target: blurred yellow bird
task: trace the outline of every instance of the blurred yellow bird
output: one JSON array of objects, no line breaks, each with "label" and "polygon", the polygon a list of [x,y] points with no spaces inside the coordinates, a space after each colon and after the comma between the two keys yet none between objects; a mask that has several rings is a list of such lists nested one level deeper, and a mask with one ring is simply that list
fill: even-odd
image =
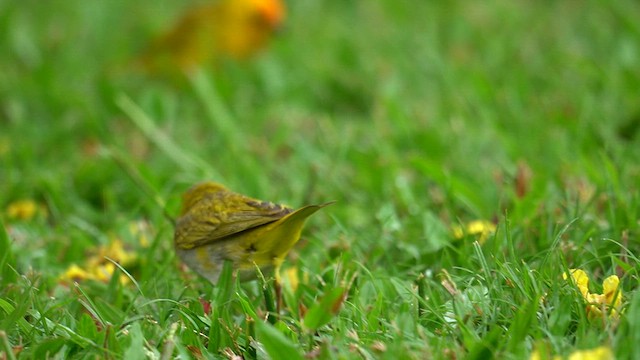
[{"label": "blurred yellow bird", "polygon": [[243,59],[248,57],[264,47],[284,19],[285,9],[281,0],[222,0],[200,4],[188,9],[169,31],[155,39],[139,59],[139,64],[147,71],[153,73],[173,73],[181,71],[187,73],[192,72],[201,66],[221,58]]},{"label": "blurred yellow bird", "polygon": [[217,283],[224,261],[231,261],[234,269],[242,281],[256,278],[256,265],[264,272],[275,268],[277,278],[279,268],[287,254],[300,238],[301,232],[307,218],[332,202],[319,205],[310,205],[294,210],[285,206],[255,199],[230,191],[223,186],[213,182],[206,182],[194,186],[184,194],[181,214],[177,220],[174,238],[176,253],[190,268],[213,283]]}]

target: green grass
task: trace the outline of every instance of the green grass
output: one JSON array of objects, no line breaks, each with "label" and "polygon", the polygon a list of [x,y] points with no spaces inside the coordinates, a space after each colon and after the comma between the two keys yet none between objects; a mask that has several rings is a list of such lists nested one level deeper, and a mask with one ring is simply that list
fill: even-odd
[{"label": "green grass", "polygon": [[[581,349],[610,346],[618,359],[632,359],[639,340],[640,168],[640,31],[637,2],[565,1],[561,2],[289,1],[286,27],[266,53],[248,63],[227,63],[178,85],[120,73],[119,68],[183,7],[179,1],[0,1],[0,212],[0,358],[80,358],[227,358],[234,354],[250,358],[347,358],[526,359],[534,349],[564,356]],[[173,227],[164,212],[176,216],[182,191],[205,178],[221,182],[236,191],[258,198],[294,205],[338,200],[309,221],[301,241],[283,266],[298,269],[301,283],[295,291],[284,282],[282,311],[275,315],[273,278],[236,285],[228,277],[215,287],[181,267],[172,250]],[[81,265],[97,247],[118,238],[140,257],[135,267],[124,269],[132,281],[61,283],[58,277],[73,263]],[[591,277],[591,292],[602,293],[602,279],[615,273],[621,278],[623,312],[618,320],[589,320],[580,292],[561,275],[570,268],[583,268]],[[456,241],[450,228],[479,218],[497,222],[497,232],[480,246],[473,235]],[[9,204],[27,198],[43,206],[38,215],[26,221],[8,217]],[[145,225],[146,247],[130,229],[132,223]]]}]

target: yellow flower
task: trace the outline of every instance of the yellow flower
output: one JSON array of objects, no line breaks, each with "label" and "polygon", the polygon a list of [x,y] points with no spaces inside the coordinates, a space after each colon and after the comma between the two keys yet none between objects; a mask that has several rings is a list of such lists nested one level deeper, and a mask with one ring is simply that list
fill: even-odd
[{"label": "yellow flower", "polygon": [[530,355],[530,356],[529,360],[557,360],[561,357],[557,356],[551,357],[545,355],[544,357],[541,355],[539,350],[537,349],[535,349]]},{"label": "yellow flower", "polygon": [[[98,248],[95,255],[88,258],[84,267],[73,264],[59,277],[62,282],[71,281],[94,280],[108,282],[112,277],[116,270],[116,265],[106,258],[110,259],[120,264],[124,267],[131,265],[137,261],[137,254],[125,251],[122,241],[116,239],[109,244]],[[123,284],[128,282],[129,278],[121,273],[119,280]]]},{"label": "yellow flower", "polygon": [[[105,282],[108,282],[111,278],[116,270],[116,266],[110,262],[106,262],[108,263],[101,264],[93,268],[93,274],[95,279]],[[127,280],[121,276],[120,281],[124,283]]]},{"label": "yellow flower", "polygon": [[614,356],[612,351],[609,347],[605,346],[601,346],[596,348],[588,350],[580,350],[572,353],[568,358],[568,360],[613,360]]},{"label": "yellow flower", "polygon": [[65,272],[64,274],[60,276],[60,279],[64,281],[64,280],[79,281],[87,279],[93,279],[95,278],[93,274],[81,268],[75,264],[72,264]]},{"label": "yellow flower", "polygon": [[[574,352],[569,355],[568,360],[613,360],[614,356],[612,351],[609,347],[605,346],[601,346],[596,348],[587,350],[579,350]],[[532,360],[560,360],[564,358],[558,355],[552,356],[548,354],[542,356],[537,348],[531,354],[529,359]]]},{"label": "yellow flower", "polygon": [[[573,280],[579,289],[583,297],[587,298],[589,293],[588,292],[588,286],[589,280],[587,274],[583,270],[579,269],[572,269],[570,270]],[[566,273],[563,274],[563,280],[567,280],[568,277]]]},{"label": "yellow flower", "polygon": [[[587,304],[586,310],[589,318],[595,318],[602,317],[603,312],[610,314],[610,317],[617,318],[622,301],[622,294],[619,290],[619,279],[616,275],[612,275],[606,278],[603,282],[603,294],[589,293],[588,286],[589,281],[588,277],[584,271],[579,269],[571,269],[570,272],[573,280],[579,289]],[[565,280],[569,279],[566,273],[562,275]]]},{"label": "yellow flower", "polygon": [[38,205],[35,201],[28,199],[18,200],[11,203],[9,205],[7,208],[7,216],[11,219],[29,220],[33,218],[37,214],[38,210]]},{"label": "yellow flower", "polygon": [[603,288],[604,296],[606,300],[607,304],[611,305],[615,308],[620,308],[622,300],[621,291],[619,294],[618,289],[619,283],[619,279],[616,275],[612,275],[607,278],[603,281]]},{"label": "yellow flower", "polygon": [[479,235],[478,240],[479,244],[483,244],[491,234],[495,233],[496,229],[496,225],[488,220],[475,220],[468,223],[463,226],[457,225],[452,226],[452,230],[453,236],[457,239],[461,239],[468,235]]},{"label": "yellow flower", "polygon": [[126,266],[138,260],[136,254],[126,251],[123,244],[121,240],[115,239],[110,243],[106,245],[99,247],[96,254],[87,260],[87,264],[91,266],[97,266],[101,264],[110,263],[106,258],[108,258],[121,264],[124,266]]}]

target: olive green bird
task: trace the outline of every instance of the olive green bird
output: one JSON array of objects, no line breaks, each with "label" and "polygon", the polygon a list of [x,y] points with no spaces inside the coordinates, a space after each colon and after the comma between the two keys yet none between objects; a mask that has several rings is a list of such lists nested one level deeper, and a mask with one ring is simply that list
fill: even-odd
[{"label": "olive green bird", "polygon": [[243,281],[250,280],[256,277],[256,265],[264,272],[275,269],[277,278],[279,268],[288,253],[300,238],[303,227],[307,218],[322,208],[334,202],[317,205],[310,205],[294,210],[285,206],[255,199],[230,191],[223,186],[213,182],[204,182],[193,187],[184,194],[181,214],[177,220],[174,238],[176,253],[190,268],[213,283],[217,283],[225,261],[231,261],[232,267]]}]

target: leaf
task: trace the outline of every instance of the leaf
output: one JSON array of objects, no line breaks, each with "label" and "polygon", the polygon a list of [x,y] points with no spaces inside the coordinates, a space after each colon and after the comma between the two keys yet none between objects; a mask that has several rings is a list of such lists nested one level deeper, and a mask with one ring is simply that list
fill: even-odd
[{"label": "leaf", "polygon": [[88,338],[94,339],[98,337],[98,330],[96,325],[92,317],[88,313],[83,313],[80,318],[77,324],[76,331],[79,335]]},{"label": "leaf", "polygon": [[0,278],[0,284],[6,284],[11,283],[16,281],[17,275],[15,270],[15,261],[11,247],[11,242],[5,228],[4,224],[0,217],[0,255]]},{"label": "leaf", "polygon": [[303,320],[303,323],[306,328],[310,330],[316,330],[330,322],[333,317],[338,313],[342,304],[346,298],[346,292],[347,290],[341,287],[337,287],[328,291],[321,300],[310,307]]},{"label": "leaf", "polygon": [[234,278],[233,275],[233,263],[230,261],[225,261],[221,272],[216,285],[216,291],[214,297],[216,305],[218,305],[226,303],[230,300],[233,293]]},{"label": "leaf", "polygon": [[27,322],[24,318],[28,313],[31,303],[28,298],[29,296],[29,292],[25,292],[20,298],[15,301],[16,306],[15,308],[9,303],[1,299],[0,307],[4,309],[7,314],[0,323],[0,329],[10,329],[17,323],[24,331],[25,327],[31,330],[32,325]]},{"label": "leaf", "polygon": [[[67,340],[63,338],[54,338],[49,340],[40,341],[35,348],[33,355],[33,359],[46,359],[57,358],[55,355],[59,353],[63,349],[67,342]],[[60,356],[60,358],[64,358],[64,356]]]},{"label": "leaf", "polygon": [[[4,310],[5,314],[10,316],[3,315],[4,321],[0,323],[0,328],[5,329],[10,329],[9,324],[16,324],[20,327],[21,331],[26,332],[30,331],[31,325],[25,320],[23,316],[28,306],[24,306],[24,311],[17,313],[14,312],[15,308],[8,302],[0,297],[0,309]],[[24,304],[29,304],[25,300]]]},{"label": "leaf", "polygon": [[536,319],[537,310],[541,300],[537,298],[533,301],[527,301],[520,305],[506,333],[509,334],[509,339],[507,344],[509,352],[516,354],[521,353],[525,347],[526,339],[530,335],[530,331],[534,326]]},{"label": "leaf", "polygon": [[442,249],[450,243],[450,239],[449,230],[435,214],[427,210],[422,217],[422,225],[424,237],[424,241],[421,245],[421,253],[430,253]]},{"label": "leaf", "polygon": [[239,301],[244,311],[247,316],[254,320],[258,320],[258,316],[255,310],[255,309],[245,294],[238,292],[236,294]]},{"label": "leaf", "polygon": [[498,350],[500,347],[500,342],[504,342],[503,333],[503,329],[500,327],[495,327],[481,338],[476,338],[477,340],[467,344],[469,351],[465,359],[473,360],[477,359],[479,360],[483,359],[500,358],[498,355]]},{"label": "leaf", "polygon": [[208,350],[212,352],[217,352],[217,351],[233,344],[234,340],[226,330],[223,325],[229,324],[233,323],[230,310],[232,295],[234,292],[235,286],[233,272],[233,264],[229,261],[225,261],[214,292],[213,298],[212,311],[210,315],[211,325],[209,332],[209,339]]},{"label": "leaf", "polygon": [[291,340],[273,326],[263,322],[256,322],[257,337],[259,342],[263,344],[266,351],[272,359],[280,359],[303,360],[304,358],[300,351]]},{"label": "leaf", "polygon": [[134,322],[129,328],[129,334],[131,341],[124,353],[123,359],[143,359],[147,357],[144,351],[144,335],[142,334],[142,330],[138,322]]}]

